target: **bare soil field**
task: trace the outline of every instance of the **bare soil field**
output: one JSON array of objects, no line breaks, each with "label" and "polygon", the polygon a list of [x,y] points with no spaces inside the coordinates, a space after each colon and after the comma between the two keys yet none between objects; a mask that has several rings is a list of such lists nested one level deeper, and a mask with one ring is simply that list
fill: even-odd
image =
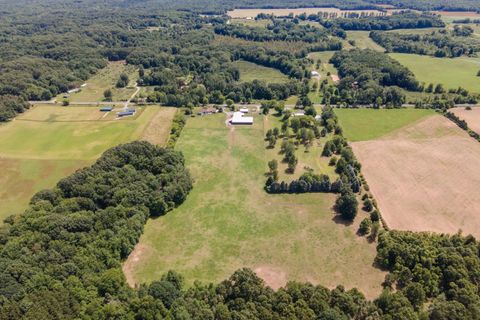
[{"label": "bare soil field", "polygon": [[[385,12],[377,10],[341,10],[337,8],[329,7],[324,8],[294,8],[272,9],[238,9],[232,10],[227,12],[227,15],[235,19],[251,18],[255,18],[259,13],[271,14],[277,16],[287,16],[291,13],[295,16],[305,13],[308,15],[310,14],[325,13],[337,14],[338,16],[342,16],[351,13],[356,13],[369,15],[376,16],[385,15]],[[387,12],[387,16],[388,15],[392,14]]]},{"label": "bare soil field", "polygon": [[352,144],[355,153],[362,164],[362,170],[377,201],[382,214],[390,228],[402,230],[427,231],[446,233],[454,233],[460,230],[465,234],[471,233],[475,236],[480,236],[480,198],[480,144],[471,138],[451,121],[440,115],[434,115],[376,140],[357,142]]},{"label": "bare soil field", "polygon": [[455,108],[448,110],[452,112],[461,119],[466,121],[470,129],[478,133],[480,133],[480,107],[472,108],[472,110],[466,110],[465,108],[461,107],[459,108]]}]

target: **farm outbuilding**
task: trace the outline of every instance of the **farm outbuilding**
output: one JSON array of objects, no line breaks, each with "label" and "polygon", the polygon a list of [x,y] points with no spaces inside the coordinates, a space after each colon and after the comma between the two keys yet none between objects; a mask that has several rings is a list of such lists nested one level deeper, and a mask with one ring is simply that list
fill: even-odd
[{"label": "farm outbuilding", "polygon": [[242,113],[249,113],[249,109],[247,108],[241,108],[239,111]]},{"label": "farm outbuilding", "polygon": [[245,117],[243,113],[241,112],[234,112],[233,116],[230,120],[230,123],[236,125],[234,124],[243,125],[252,125],[253,123],[253,117]]},{"label": "farm outbuilding", "polygon": [[135,109],[131,109],[127,108],[125,110],[118,113],[117,114],[118,118],[119,117],[131,116],[135,114],[136,110]]},{"label": "farm outbuilding", "polygon": [[205,108],[201,109],[198,113],[198,115],[208,115],[217,113],[217,109],[213,107],[208,107],[210,108]]},{"label": "farm outbuilding", "polygon": [[100,111],[103,112],[109,112],[113,110],[113,107],[111,106],[107,106],[100,108]]}]

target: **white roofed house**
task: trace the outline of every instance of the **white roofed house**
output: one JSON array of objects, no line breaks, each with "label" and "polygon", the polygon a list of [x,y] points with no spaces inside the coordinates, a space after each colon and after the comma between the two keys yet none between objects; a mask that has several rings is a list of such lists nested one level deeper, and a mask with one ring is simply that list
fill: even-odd
[{"label": "white roofed house", "polygon": [[230,123],[234,125],[252,125],[253,123],[253,117],[245,117],[243,113],[241,112],[235,112],[234,111],[233,116],[230,120]]}]

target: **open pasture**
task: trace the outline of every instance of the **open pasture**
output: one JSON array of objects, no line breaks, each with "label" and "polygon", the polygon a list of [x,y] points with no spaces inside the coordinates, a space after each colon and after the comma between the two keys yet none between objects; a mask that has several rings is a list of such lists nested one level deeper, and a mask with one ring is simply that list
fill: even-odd
[{"label": "open pasture", "polygon": [[375,255],[375,245],[356,235],[362,213],[351,226],[334,222],[332,208],[336,196],[329,194],[269,195],[263,190],[269,157],[266,152],[264,138],[267,127],[261,116],[255,116],[253,126],[232,128],[225,125],[225,114],[189,118],[175,149],[184,152],[187,164],[196,183],[185,203],[165,216],[148,221],[139,243],[125,264],[123,268],[130,285],[157,280],[165,271],[173,269],[184,275],[189,286],[196,280],[203,282],[220,281],[239,268],[248,267],[256,271],[272,288],[278,288],[290,280],[310,281],[331,287],[342,284],[349,288],[357,287],[371,298],[380,292],[384,273],[372,266]]},{"label": "open pasture", "polygon": [[468,127],[475,132],[480,134],[480,107],[475,107],[471,109],[473,110],[468,110],[463,107],[459,107],[455,108],[449,109],[450,112],[452,112],[461,119],[467,122]]},{"label": "open pasture", "polygon": [[174,113],[171,108],[148,107],[136,117],[110,121],[98,119],[101,115],[97,107],[67,107],[40,105],[34,107],[11,122],[0,125],[0,163],[2,170],[0,177],[0,221],[10,214],[20,213],[27,205],[31,197],[41,189],[52,187],[57,181],[78,169],[92,163],[103,151],[116,145],[137,139],[144,139],[161,144],[166,142]]},{"label": "open pasture", "polygon": [[253,63],[246,61],[239,60],[234,62],[234,65],[239,69],[240,73],[240,82],[250,82],[254,80],[259,80],[263,81],[267,83],[282,83],[288,81],[288,77],[277,69],[266,67]]},{"label": "open pasture", "polygon": [[480,69],[480,58],[461,57],[457,58],[438,58],[413,54],[392,53],[390,56],[398,61],[412,71],[420,82],[437,84],[441,83],[447,89],[455,89],[460,86],[474,93],[480,93],[480,77],[477,76],[477,73]]},{"label": "open pasture", "polygon": [[[126,65],[122,60],[118,62],[110,62],[105,68],[100,70],[86,82],[86,86],[82,88],[80,92],[71,94],[69,98],[70,102],[95,102],[104,100],[104,91],[108,89],[112,89],[113,101],[126,101],[135,93],[136,89],[133,88],[138,78],[138,73],[135,67],[130,65]],[[116,88],[115,86],[122,72],[128,75],[130,80],[129,85],[125,88]],[[62,93],[59,97],[63,97]]]},{"label": "open pasture", "polygon": [[370,140],[379,138],[387,134],[419,120],[425,117],[435,114],[434,111],[426,109],[415,109],[411,108],[405,109],[376,109],[334,109],[337,115],[345,137],[351,142]]},{"label": "open pasture", "polygon": [[355,47],[361,49],[369,49],[381,52],[385,52],[385,49],[373,41],[369,36],[370,31],[347,31],[347,40],[351,40],[355,41]]},{"label": "open pasture", "polygon": [[455,233],[460,229],[465,234],[471,233],[476,237],[480,236],[480,216],[476,213],[480,212],[480,195],[477,191],[480,186],[480,144],[470,137],[454,123],[440,115],[432,115],[377,139],[352,143],[353,149],[362,166],[362,170],[368,182],[371,191],[377,201],[383,217],[389,227],[393,229],[419,231],[430,231],[444,233]]}]

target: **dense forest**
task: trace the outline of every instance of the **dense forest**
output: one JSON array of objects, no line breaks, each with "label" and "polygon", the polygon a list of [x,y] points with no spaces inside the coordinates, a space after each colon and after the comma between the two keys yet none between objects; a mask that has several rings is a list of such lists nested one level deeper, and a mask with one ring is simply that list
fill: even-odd
[{"label": "dense forest", "polygon": [[469,26],[455,26],[453,30],[449,31],[443,29],[438,31],[434,31],[428,34],[423,35],[417,34],[402,34],[391,32],[386,32],[372,31],[369,36],[377,43],[383,47],[389,52],[410,53],[425,55],[429,55],[437,57],[458,57],[463,55],[470,56],[474,55],[480,51],[480,41],[474,37],[470,37],[473,33],[473,29]]},{"label": "dense forest", "polygon": [[400,106],[405,102],[405,96],[400,88],[413,91],[419,90],[419,84],[412,72],[390,57],[386,54],[370,50],[360,50],[357,49],[349,51],[342,51],[338,52],[332,57],[331,62],[337,68],[342,79],[338,85],[338,93],[340,97],[340,101],[346,101],[349,105],[358,104],[379,106],[383,105]]}]

